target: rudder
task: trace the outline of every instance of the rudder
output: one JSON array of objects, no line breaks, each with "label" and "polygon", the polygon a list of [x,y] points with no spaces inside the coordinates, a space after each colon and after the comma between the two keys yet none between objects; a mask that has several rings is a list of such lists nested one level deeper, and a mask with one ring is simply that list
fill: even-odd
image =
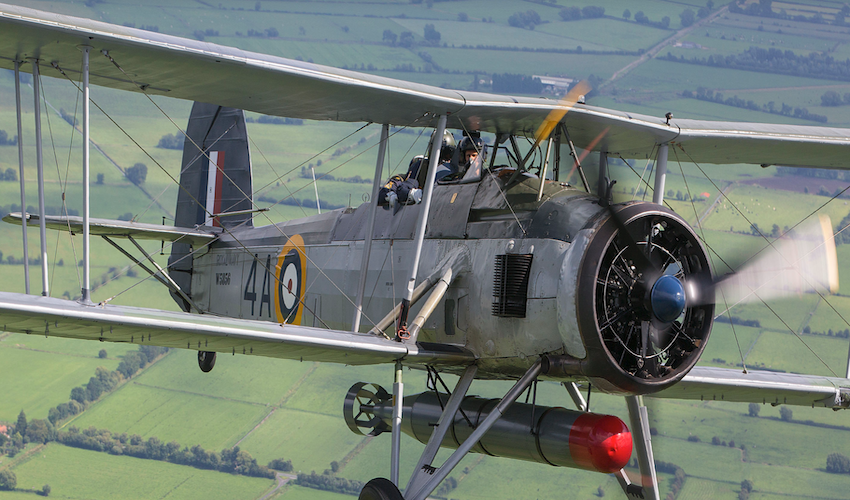
[{"label": "rudder", "polygon": [[[196,102],[193,106],[186,131],[175,219],[175,225],[180,227],[213,226],[232,228],[239,226],[252,226],[251,213],[221,217],[210,217],[214,214],[251,210],[253,206],[252,193],[252,175],[246,123],[243,110]],[[186,294],[191,297],[192,261],[190,244],[178,243],[173,244],[168,266],[170,275]],[[184,311],[189,311],[189,304],[173,291],[172,296]]]}]

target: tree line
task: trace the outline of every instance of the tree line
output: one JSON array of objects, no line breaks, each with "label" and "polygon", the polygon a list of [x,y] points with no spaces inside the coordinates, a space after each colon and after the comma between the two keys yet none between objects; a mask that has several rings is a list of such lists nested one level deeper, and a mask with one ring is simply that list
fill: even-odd
[{"label": "tree line", "polygon": [[[736,95],[725,99],[723,94],[703,87],[698,87],[695,92],[688,90],[682,91],[682,97],[695,99],[740,108],[792,117],[824,123],[828,121],[827,116],[811,113],[806,107],[793,107],[784,103],[777,107],[775,102],[771,101],[764,105],[760,105],[751,100],[745,100],[740,98]],[[668,52],[668,56],[675,58]]]},{"label": "tree line", "polygon": [[819,24],[831,24],[839,26],[847,26],[846,18],[850,13],[850,6],[844,4],[834,15],[832,23],[828,22],[821,12],[817,11],[810,17],[801,14],[791,15],[783,8],[777,12],[773,11],[772,0],[760,0],[756,3],[745,4],[742,0],[736,0],[729,4],[729,12],[743,14],[757,17],[761,17],[802,22],[809,22]]},{"label": "tree line", "polygon": [[666,56],[659,56],[658,59],[697,65],[797,76],[845,81],[850,81],[850,58],[843,60],[838,60],[831,56],[818,52],[812,52],[807,55],[798,55],[790,50],[783,50],[775,48],[763,48],[752,46],[742,53],[726,55],[714,54],[705,58],[676,56],[668,52]]}]

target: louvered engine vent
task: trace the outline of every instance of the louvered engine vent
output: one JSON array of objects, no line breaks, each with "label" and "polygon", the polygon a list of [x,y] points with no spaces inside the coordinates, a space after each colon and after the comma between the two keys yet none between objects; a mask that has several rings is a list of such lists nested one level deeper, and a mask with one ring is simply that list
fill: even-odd
[{"label": "louvered engine vent", "polygon": [[495,265],[494,287],[493,292],[494,299],[492,314],[499,317],[524,318],[526,316],[527,294],[529,276],[533,255],[504,254],[496,256]]}]

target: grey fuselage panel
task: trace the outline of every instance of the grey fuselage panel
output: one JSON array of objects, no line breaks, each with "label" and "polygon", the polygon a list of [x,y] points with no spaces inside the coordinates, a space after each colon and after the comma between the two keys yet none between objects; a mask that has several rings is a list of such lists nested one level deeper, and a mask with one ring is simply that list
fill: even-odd
[{"label": "grey fuselage panel", "polygon": [[[424,325],[419,341],[461,345],[479,356],[482,374],[522,373],[535,357],[544,353],[563,353],[585,357],[575,321],[564,321],[564,297],[562,281],[576,270],[567,264],[569,252],[584,252],[571,243],[591,219],[602,210],[594,196],[560,183],[547,181],[541,202],[536,201],[540,179],[525,177],[505,190],[504,181],[488,175],[479,183],[435,185],[416,284],[453,262],[454,279],[440,305]],[[356,208],[342,209],[273,225],[235,230],[221,236],[208,252],[195,258],[192,291],[195,302],[206,312],[236,317],[340,329],[351,328],[370,205],[364,204]],[[413,263],[415,228],[423,206],[410,204],[396,211],[378,207],[363,303],[363,331],[383,318],[404,296]],[[533,255],[528,280],[525,317],[502,317],[493,314],[495,256],[507,254]],[[420,308],[416,304],[409,313],[411,321]]]}]

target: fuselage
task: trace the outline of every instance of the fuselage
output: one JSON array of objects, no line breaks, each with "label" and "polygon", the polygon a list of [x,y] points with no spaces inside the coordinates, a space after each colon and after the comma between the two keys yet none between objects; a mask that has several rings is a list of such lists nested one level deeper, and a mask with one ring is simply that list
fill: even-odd
[{"label": "fuselage", "polygon": [[[575,319],[575,276],[586,242],[581,233],[590,219],[603,210],[595,197],[565,184],[547,181],[541,201],[536,200],[540,180],[529,176],[505,189],[503,181],[487,175],[477,183],[435,185],[416,283],[451,265],[454,278],[444,298],[425,324],[418,340],[460,345],[479,356],[482,372],[498,376],[523,372],[538,355],[550,353],[586,357]],[[194,256],[192,288],[193,301],[205,312],[226,316],[350,330],[364,250],[369,204],[267,226],[230,231],[201,255]],[[415,247],[414,234],[422,205],[409,205],[397,211],[378,208],[363,302],[363,329],[368,329],[386,315],[404,296],[413,264]],[[411,308],[411,319],[419,309],[418,303]]]}]

